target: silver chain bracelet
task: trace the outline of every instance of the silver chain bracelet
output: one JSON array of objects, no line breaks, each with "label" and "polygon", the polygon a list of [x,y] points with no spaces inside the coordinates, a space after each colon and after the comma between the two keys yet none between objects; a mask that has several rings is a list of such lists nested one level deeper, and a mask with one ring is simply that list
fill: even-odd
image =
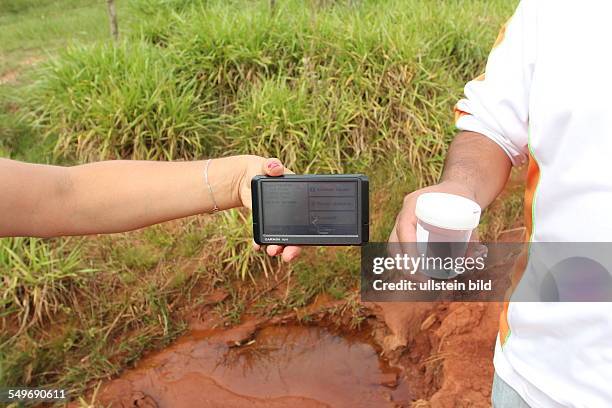
[{"label": "silver chain bracelet", "polygon": [[220,210],[215,199],[212,187],[209,181],[208,170],[212,159],[208,159],[205,166],[205,173],[204,171],[205,178],[205,182],[208,188],[211,199],[214,206],[212,210],[213,213],[218,211]]}]

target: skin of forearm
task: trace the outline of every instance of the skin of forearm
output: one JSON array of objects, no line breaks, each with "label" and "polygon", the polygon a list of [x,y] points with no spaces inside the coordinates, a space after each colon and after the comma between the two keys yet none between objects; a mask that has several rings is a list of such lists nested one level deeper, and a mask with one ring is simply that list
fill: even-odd
[{"label": "skin of forearm", "polygon": [[[56,177],[48,179],[56,186],[50,190],[57,192],[50,196],[44,205],[38,205],[34,211],[30,226],[25,229],[36,232],[24,234],[40,236],[80,235],[128,231],[169,220],[212,211],[214,205],[204,177],[206,161],[177,162],[125,161],[107,161],[66,168],[58,168]],[[239,188],[245,174],[245,163],[242,156],[212,159],[208,174],[216,203],[221,210],[241,206]]]},{"label": "skin of forearm", "polygon": [[508,179],[511,169],[511,161],[503,150],[494,142],[484,135],[473,132],[461,132],[455,138],[450,146],[440,184],[449,183],[464,189],[466,195],[470,195],[482,208],[486,208],[499,194],[503,189]]}]

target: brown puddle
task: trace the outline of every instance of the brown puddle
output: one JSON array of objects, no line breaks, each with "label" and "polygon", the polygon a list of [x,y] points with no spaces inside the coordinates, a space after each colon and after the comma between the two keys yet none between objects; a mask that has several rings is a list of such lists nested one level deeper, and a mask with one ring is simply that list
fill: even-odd
[{"label": "brown puddle", "polygon": [[381,359],[365,333],[346,336],[324,327],[301,325],[264,326],[245,346],[231,347],[234,341],[229,330],[207,330],[187,336],[170,347],[141,361],[137,368],[106,384],[99,396],[99,402],[116,407],[274,407],[388,407],[408,406],[410,394],[405,381],[399,377],[398,370],[390,367]]}]

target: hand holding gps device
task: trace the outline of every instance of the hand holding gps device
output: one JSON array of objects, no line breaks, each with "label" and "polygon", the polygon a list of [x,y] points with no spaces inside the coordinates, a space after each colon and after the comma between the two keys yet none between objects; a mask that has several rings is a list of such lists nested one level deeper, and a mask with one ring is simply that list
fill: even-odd
[{"label": "hand holding gps device", "polygon": [[257,176],[252,179],[253,227],[255,242],[261,245],[277,244],[284,245],[360,245],[369,241],[369,215],[368,178],[363,175],[285,175],[280,177]]}]

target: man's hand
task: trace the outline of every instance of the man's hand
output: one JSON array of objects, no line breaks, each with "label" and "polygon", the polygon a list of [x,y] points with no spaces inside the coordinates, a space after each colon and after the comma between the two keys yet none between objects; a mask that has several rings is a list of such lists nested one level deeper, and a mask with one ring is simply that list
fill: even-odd
[{"label": "man's hand", "polygon": [[[441,192],[459,195],[477,202],[483,210],[492,202],[502,190],[510,174],[511,164],[509,157],[496,143],[487,137],[478,133],[464,131],[457,135],[450,146],[446,161],[441,183],[421,189],[407,195],[390,236],[389,242],[410,243],[416,242],[416,221],[415,210],[417,198],[423,193],[432,192]],[[478,240],[473,233],[473,240]]]},{"label": "man's hand", "polygon": [[459,195],[475,201],[475,195],[469,188],[459,183],[446,181],[439,184],[427,187],[413,192],[405,196],[403,206],[398,215],[393,229],[389,238],[389,243],[412,243],[416,242],[416,226],[417,220],[415,214],[415,210],[417,198],[424,193],[435,192],[439,192]]}]

